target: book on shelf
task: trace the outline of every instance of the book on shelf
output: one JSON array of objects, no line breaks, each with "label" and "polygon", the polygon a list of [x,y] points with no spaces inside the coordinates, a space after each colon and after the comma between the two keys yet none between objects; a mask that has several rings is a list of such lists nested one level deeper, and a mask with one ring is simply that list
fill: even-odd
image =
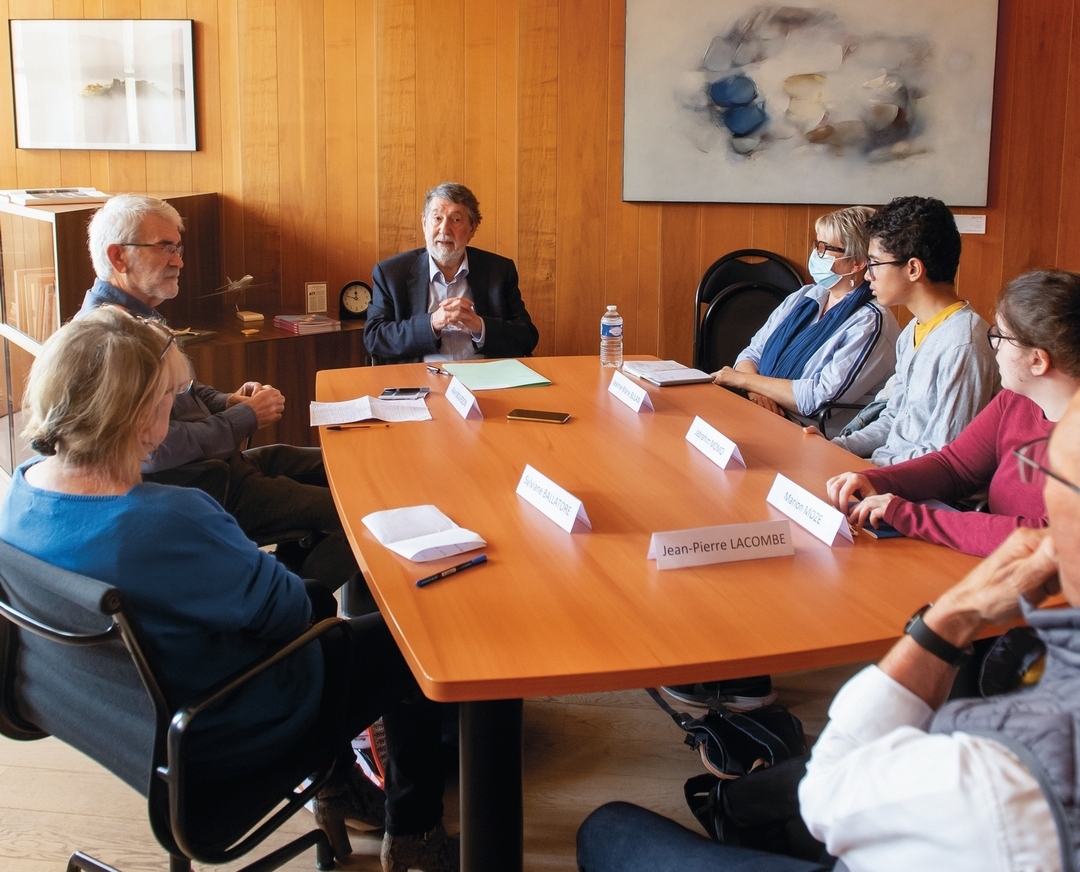
[{"label": "book on shelf", "polygon": [[300,335],[337,331],[341,329],[341,321],[318,313],[304,315],[279,315],[274,318],[274,326],[281,329]]},{"label": "book on shelf", "polygon": [[103,203],[109,199],[111,195],[91,187],[73,187],[67,188],[19,189],[0,191],[0,196],[14,204],[23,206]]}]

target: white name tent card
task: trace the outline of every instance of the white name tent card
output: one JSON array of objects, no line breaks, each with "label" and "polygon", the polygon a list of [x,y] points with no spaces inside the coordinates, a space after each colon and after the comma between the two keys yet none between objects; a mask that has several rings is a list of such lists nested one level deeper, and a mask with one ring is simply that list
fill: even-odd
[{"label": "white name tent card", "polygon": [[484,547],[486,541],[476,533],[459,526],[433,505],[422,505],[374,512],[362,518],[363,523],[380,543],[406,559],[418,562],[425,562]]},{"label": "white name tent card", "polygon": [[653,410],[651,398],[646,390],[633,382],[617,370],[614,370],[608,391],[635,412],[639,412],[644,408]]},{"label": "white name tent card", "polygon": [[527,464],[515,492],[569,533],[591,529],[591,525],[582,502],[560,486],[534,468]]},{"label": "white name tent card", "polygon": [[685,438],[722,469],[726,469],[733,461],[744,468],[746,465],[736,444],[699,417],[696,416],[687,433]]},{"label": "white name tent card", "polygon": [[794,555],[794,550],[789,521],[778,520],[654,533],[650,540],[648,559],[656,559],[658,569],[663,570],[686,567]]},{"label": "white name tent card", "polygon": [[853,537],[846,516],[840,511],[780,474],[778,474],[767,497],[767,503],[778,509],[802,527],[831,547],[844,542],[853,543]]},{"label": "white name tent card", "polygon": [[466,420],[482,419],[483,415],[475,397],[456,376],[451,379],[446,392],[446,397],[454,409]]}]

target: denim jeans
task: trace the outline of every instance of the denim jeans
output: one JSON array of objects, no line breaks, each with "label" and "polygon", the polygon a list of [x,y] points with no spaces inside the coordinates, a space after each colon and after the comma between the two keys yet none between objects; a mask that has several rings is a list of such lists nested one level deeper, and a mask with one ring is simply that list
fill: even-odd
[{"label": "denim jeans", "polygon": [[577,840],[577,862],[581,872],[823,872],[833,868],[829,865],[719,843],[689,830],[672,820],[629,803],[613,802],[600,807],[588,817],[579,830]]}]

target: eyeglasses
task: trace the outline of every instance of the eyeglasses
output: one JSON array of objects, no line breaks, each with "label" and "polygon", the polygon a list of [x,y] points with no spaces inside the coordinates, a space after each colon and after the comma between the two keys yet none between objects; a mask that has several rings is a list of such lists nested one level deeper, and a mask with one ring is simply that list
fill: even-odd
[{"label": "eyeglasses", "polygon": [[819,257],[823,257],[829,252],[833,252],[843,256],[846,249],[830,245],[827,243],[819,240],[815,240],[812,245],[812,247]]},{"label": "eyeglasses", "polygon": [[994,351],[998,350],[1002,341],[1007,341],[1022,346],[1022,344],[1018,338],[1006,335],[1001,332],[997,325],[991,325],[987,331],[987,337],[989,345]]},{"label": "eyeglasses", "polygon": [[1047,445],[1049,437],[1042,437],[1019,447],[1012,452],[1017,459],[1019,475],[1021,482],[1042,487],[1045,483],[1045,476],[1052,479],[1080,494],[1080,486],[1071,482],[1050,470],[1036,459],[1036,457],[1046,458],[1047,452]]},{"label": "eyeglasses", "polygon": [[867,273],[871,280],[875,279],[875,269],[880,266],[899,265],[903,265],[907,263],[907,261],[889,261],[883,262],[867,261]]},{"label": "eyeglasses", "polygon": [[139,316],[135,316],[137,320],[153,328],[162,335],[166,337],[166,341],[159,354],[158,361],[162,361],[170,348],[176,341],[175,336],[171,330],[161,321],[153,318]]},{"label": "eyeglasses", "polygon": [[150,243],[138,243],[126,242],[117,244],[126,247],[133,247],[152,248],[171,257],[174,255],[183,259],[184,245],[182,244],[164,242]]}]

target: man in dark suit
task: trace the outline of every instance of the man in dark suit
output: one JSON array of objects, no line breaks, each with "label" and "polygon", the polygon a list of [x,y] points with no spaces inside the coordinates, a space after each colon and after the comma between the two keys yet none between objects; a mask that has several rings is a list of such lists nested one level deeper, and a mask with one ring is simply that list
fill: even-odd
[{"label": "man in dark suit", "polygon": [[538,343],[538,333],[522,301],[514,261],[467,245],[481,221],[477,199],[466,186],[446,181],[427,193],[421,219],[427,248],[405,252],[376,264],[373,273],[374,294],[368,313],[364,339],[369,352],[381,362],[392,363],[528,356]]}]

